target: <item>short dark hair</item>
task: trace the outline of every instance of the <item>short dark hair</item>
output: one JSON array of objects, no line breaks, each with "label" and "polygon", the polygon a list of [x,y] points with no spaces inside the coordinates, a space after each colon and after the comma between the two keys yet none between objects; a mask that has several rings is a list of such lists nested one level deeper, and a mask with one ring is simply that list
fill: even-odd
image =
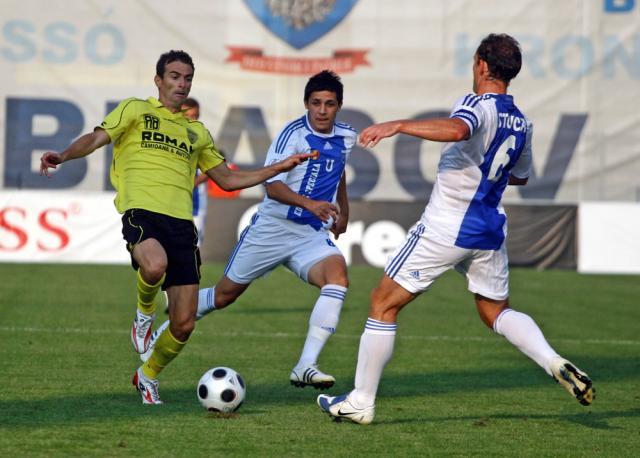
[{"label": "short dark hair", "polygon": [[158,60],[156,66],[156,75],[162,78],[164,75],[166,69],[166,65],[174,61],[178,61],[191,66],[195,72],[195,67],[192,59],[190,55],[184,51],[180,50],[171,50],[167,52],[162,54]]},{"label": "short dark hair", "polygon": [[486,62],[491,76],[508,84],[511,79],[515,78],[521,69],[522,60],[519,42],[509,35],[505,34],[490,34],[482,40],[476,51],[478,58]]},{"label": "short dark hair", "polygon": [[323,70],[310,78],[305,87],[304,98],[304,102],[307,103],[312,92],[321,91],[329,91],[335,93],[338,102],[341,106],[343,99],[343,85],[339,76],[331,70]]},{"label": "short dark hair", "polygon": [[185,106],[189,108],[199,108],[200,106],[199,102],[194,98],[188,97],[190,98],[186,98],[182,103],[182,106]]}]

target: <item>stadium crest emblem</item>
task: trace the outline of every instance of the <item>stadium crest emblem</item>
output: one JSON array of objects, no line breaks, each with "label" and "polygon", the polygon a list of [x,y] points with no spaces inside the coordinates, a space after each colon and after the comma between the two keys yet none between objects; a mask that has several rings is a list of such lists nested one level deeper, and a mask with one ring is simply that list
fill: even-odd
[{"label": "stadium crest emblem", "polygon": [[[319,39],[336,27],[350,12],[358,0],[244,0],[246,5],[258,20],[272,33],[298,51]],[[332,56],[318,57],[265,56],[263,50],[257,47],[237,46],[227,46],[230,53],[225,62],[240,63],[240,69],[259,72],[304,75],[310,75],[325,69],[331,69],[339,73],[353,72],[358,65],[368,66],[366,55],[369,49],[335,49]]]},{"label": "stadium crest emblem", "polygon": [[253,13],[270,31],[296,49],[301,49],[318,39],[330,31],[345,18],[358,0],[245,0],[246,4]]}]

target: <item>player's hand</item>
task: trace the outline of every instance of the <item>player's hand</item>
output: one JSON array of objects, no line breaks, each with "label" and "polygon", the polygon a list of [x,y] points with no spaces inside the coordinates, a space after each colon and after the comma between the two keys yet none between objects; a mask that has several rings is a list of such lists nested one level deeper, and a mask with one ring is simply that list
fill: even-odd
[{"label": "player's hand", "polygon": [[290,170],[304,162],[308,160],[317,158],[317,152],[313,151],[308,153],[300,153],[294,154],[283,160],[277,163],[279,168],[281,172],[286,172]]},{"label": "player's hand", "polygon": [[50,177],[49,168],[56,169],[58,165],[63,162],[62,156],[60,153],[50,152],[45,152],[41,157],[40,162],[41,160],[40,169],[40,175],[45,175]]},{"label": "player's hand", "polygon": [[320,219],[324,223],[326,223],[332,218],[334,221],[338,219],[338,208],[333,204],[327,201],[319,201],[311,200],[307,206],[306,204],[306,209],[312,213]]},{"label": "player's hand", "polygon": [[348,221],[348,217],[342,214],[341,213],[335,221],[333,225],[330,229],[334,236],[337,241],[340,235],[346,232]]},{"label": "player's hand", "polygon": [[366,148],[370,148],[375,146],[384,138],[390,137],[398,133],[401,125],[400,121],[391,121],[383,123],[375,124],[364,129],[359,136],[359,141],[360,145]]}]

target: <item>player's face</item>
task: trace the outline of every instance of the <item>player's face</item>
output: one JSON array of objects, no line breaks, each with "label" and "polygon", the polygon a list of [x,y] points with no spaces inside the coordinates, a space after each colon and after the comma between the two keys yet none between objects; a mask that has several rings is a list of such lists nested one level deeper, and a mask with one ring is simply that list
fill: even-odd
[{"label": "player's face", "polygon": [[180,110],[182,104],[189,94],[191,88],[193,76],[193,68],[189,65],[179,61],[174,61],[166,65],[164,74],[162,78],[156,75],[154,80],[159,92],[159,100],[164,106],[175,112]]},{"label": "player's face", "polygon": [[316,91],[311,93],[308,99],[305,103],[305,107],[308,111],[308,117],[312,127],[316,131],[322,133],[329,133],[332,131],[336,116],[341,107],[337,99],[335,92],[329,91]]}]

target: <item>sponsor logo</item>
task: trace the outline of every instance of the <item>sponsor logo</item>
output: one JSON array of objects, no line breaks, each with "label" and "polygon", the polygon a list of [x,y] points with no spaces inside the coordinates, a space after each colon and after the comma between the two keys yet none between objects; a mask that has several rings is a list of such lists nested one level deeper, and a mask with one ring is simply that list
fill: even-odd
[{"label": "sponsor logo", "polygon": [[0,208],[0,253],[25,251],[30,244],[36,252],[61,252],[70,244],[70,235],[67,221],[69,217],[78,213],[78,208],[73,204],[70,208],[45,208],[36,212],[31,208],[19,206],[11,206]]},{"label": "sponsor logo", "polygon": [[158,130],[159,126],[159,118],[153,115],[149,114],[145,114],[143,117],[144,122],[145,126],[145,129],[150,130]]},{"label": "sponsor logo", "polygon": [[[245,0],[245,3],[259,21],[272,33],[298,51],[322,37],[338,25],[352,9],[357,0]],[[240,68],[244,70],[271,73],[303,75],[314,74],[328,68],[341,74],[353,72],[357,66],[369,66],[366,56],[369,50],[349,49],[334,50],[332,56],[313,57],[266,56],[261,48],[241,46],[227,46],[230,53],[225,62],[240,64]]]},{"label": "sponsor logo", "polygon": [[141,146],[143,148],[161,149],[161,150],[173,153],[188,160],[193,152],[193,147],[180,140],[171,137],[160,132],[142,131]]},{"label": "sponsor logo", "polygon": [[191,144],[195,144],[196,143],[198,139],[198,135],[192,130],[188,128],[187,129],[187,135],[189,140]]}]

